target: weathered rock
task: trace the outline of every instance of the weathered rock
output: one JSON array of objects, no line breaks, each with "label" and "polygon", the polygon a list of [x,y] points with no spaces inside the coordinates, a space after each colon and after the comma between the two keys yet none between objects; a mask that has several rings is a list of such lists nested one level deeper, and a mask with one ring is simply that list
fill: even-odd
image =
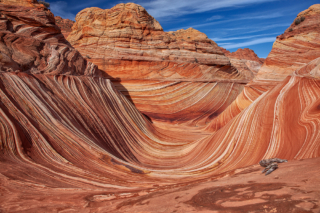
[{"label": "weathered rock", "polygon": [[231,53],[231,52],[223,48],[221,48],[225,55],[230,58],[238,59],[242,60],[244,59],[246,60],[259,62],[260,64],[264,64],[263,63],[265,59],[261,58],[258,57],[254,51],[248,48],[241,49],[240,47],[237,51]]},{"label": "weathered rock", "polygon": [[223,79],[234,80],[247,81],[253,78],[242,74],[232,67],[228,58],[223,53],[216,43],[211,40],[204,34],[191,28],[186,30],[181,30],[174,32],[164,32],[159,23],[142,7],[133,3],[119,4],[110,9],[88,8],[83,10],[77,14],[75,23],[72,31],[67,38],[69,42],[92,62],[98,65],[99,69],[105,71],[109,76],[109,78],[132,79],[175,80],[186,80],[190,81],[195,80],[219,80]]},{"label": "weathered rock", "polygon": [[55,21],[57,26],[61,29],[61,33],[63,34],[66,39],[72,30],[72,27],[74,23],[75,22],[69,19],[64,19],[59,16],[55,16]]},{"label": "weathered rock", "polygon": [[173,32],[164,32],[159,23],[140,6],[132,3],[120,4],[110,9],[104,10],[97,8],[88,8],[78,13],[71,33],[68,38],[71,44],[108,75],[106,77],[111,79],[119,90],[131,100],[140,111],[153,120],[175,123],[187,123],[193,126],[205,125],[211,119],[223,111],[235,98],[242,90],[244,84],[254,77],[253,73],[248,69],[237,69],[231,65],[228,59],[214,41],[208,39],[206,35],[194,29],[180,30]]},{"label": "weathered rock", "polygon": [[[211,131],[215,131],[227,123],[257,99],[261,95],[278,85],[280,81],[284,80],[289,75],[299,68],[303,67],[314,59],[320,57],[320,39],[319,41],[320,29],[319,25],[320,23],[320,3],[312,6],[308,9],[298,14],[296,20],[300,18],[300,23],[297,25],[294,21],[288,29],[282,35],[278,36],[270,53],[253,81],[249,82],[241,93],[236,99],[218,118],[213,120],[207,129]],[[303,21],[301,21],[301,17],[305,17]],[[227,56],[229,54],[225,51],[224,51]]]},{"label": "weathered rock", "polygon": [[[268,56],[264,64],[261,68],[255,80],[264,80],[281,81],[297,69],[305,65],[314,59],[320,57],[320,42],[319,38],[320,34],[320,4],[315,4],[308,9],[298,14],[297,18],[295,20],[291,25],[282,35],[278,36],[269,55]],[[304,20],[301,20],[302,16]]]},{"label": "weathered rock", "polygon": [[[313,187],[319,184],[318,167],[320,159],[290,162],[294,159],[316,158],[320,156],[320,70],[320,57],[286,77],[283,81],[261,82],[253,86],[255,82],[249,84],[241,95],[247,102],[227,107],[241,86],[234,81],[206,82],[200,81],[197,87],[194,80],[189,82],[147,80],[122,80],[132,87],[129,92],[143,88],[137,83],[144,84],[145,91],[156,102],[161,103],[151,90],[157,88],[164,89],[158,95],[171,101],[166,102],[154,112],[166,109],[177,114],[193,101],[204,101],[195,108],[205,114],[198,113],[195,118],[191,115],[195,110],[186,111],[175,118],[197,120],[209,115],[211,103],[219,115],[219,106],[223,113],[239,106],[237,114],[222,125],[212,132],[188,126],[172,125],[157,126],[157,123],[152,123],[126,98],[112,84],[109,79],[88,76],[76,69],[68,76],[53,66],[51,75],[8,72],[0,72],[0,212],[55,212],[59,211],[110,212],[173,212],[177,205],[183,205],[181,212],[209,210],[231,212],[275,212],[317,212],[319,208],[319,189]],[[43,42],[43,51],[48,47],[65,47],[66,51],[57,58],[68,61],[72,65],[77,63],[69,51],[75,51],[49,24],[45,32],[39,24],[39,34],[27,23],[20,28],[14,23],[24,20],[19,13],[21,6],[9,7],[19,15],[3,17],[1,32],[4,36],[1,45],[0,66],[30,72],[20,64],[29,59],[31,66],[38,70],[37,64],[32,64],[32,55],[35,59]],[[241,168],[257,163],[262,159],[277,157],[291,160],[286,164],[263,179],[259,168],[251,167],[247,170]],[[221,177],[227,177],[215,182],[210,181]],[[162,206],[162,201],[168,201],[168,205]],[[34,33],[24,34],[29,29]],[[13,54],[22,54],[18,58]],[[13,43],[20,38],[21,42]],[[40,56],[45,58],[40,50]],[[33,12],[32,7],[27,8]]]},{"label": "weathered rock", "polygon": [[242,49],[240,48],[236,51],[231,53],[231,52],[223,48],[221,48],[221,49],[224,53],[230,60],[232,65],[242,72],[245,73],[252,78],[256,75],[264,62],[265,59],[261,58],[258,57],[252,49],[246,48]]},{"label": "weathered rock", "polygon": [[39,4],[27,1],[15,2],[2,0],[0,3],[0,18],[1,22],[0,27],[0,50],[1,54],[0,63],[0,70],[7,72],[21,72],[51,74],[64,74],[97,76],[98,72],[97,67],[83,58],[80,53],[69,44],[62,34],[58,26],[56,26],[53,14],[47,9]]}]

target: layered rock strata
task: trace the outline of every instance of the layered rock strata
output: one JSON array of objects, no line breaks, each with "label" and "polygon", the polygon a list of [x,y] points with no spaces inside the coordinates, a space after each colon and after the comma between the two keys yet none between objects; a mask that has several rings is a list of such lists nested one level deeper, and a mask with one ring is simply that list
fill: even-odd
[{"label": "layered rock strata", "polygon": [[241,72],[243,72],[250,73],[252,78],[256,75],[263,64],[265,59],[260,58],[256,55],[254,51],[248,48],[241,49],[240,47],[237,51],[231,53],[231,52],[223,48],[221,48],[224,53],[230,60],[231,64],[239,70],[245,70]]},{"label": "layered rock strata", "polygon": [[223,53],[216,43],[211,40],[204,34],[191,28],[186,30],[179,30],[175,32],[164,32],[160,24],[142,7],[133,3],[119,4],[112,8],[104,10],[99,8],[87,8],[78,13],[72,31],[68,37],[68,41],[92,62],[98,65],[99,69],[105,71],[111,78],[130,79],[177,80],[200,81],[221,80],[223,79],[244,81],[246,82],[252,78],[244,73],[242,74],[232,67],[228,58]]},{"label": "layered rock strata", "polygon": [[251,69],[238,69],[231,65],[229,58],[225,56],[220,47],[213,41],[208,39],[206,35],[194,29],[180,30],[173,32],[164,32],[160,24],[139,5],[129,3],[127,4],[120,4],[110,9],[104,10],[97,8],[88,8],[78,13],[72,31],[67,39],[79,51],[106,73],[106,77],[111,79],[119,90],[143,113],[153,120],[174,123],[185,123],[195,126],[204,125],[224,110],[236,97],[243,90],[243,85],[255,77]]},{"label": "layered rock strata", "polygon": [[59,16],[55,16],[55,21],[57,26],[61,29],[61,33],[63,34],[66,39],[72,30],[72,27],[74,23],[75,22],[69,19],[64,19]]},{"label": "layered rock strata", "polygon": [[[173,189],[181,187],[185,190],[195,187],[198,183],[237,173],[243,177],[248,171],[237,169],[258,163],[262,159],[278,157],[289,160],[288,166],[292,159],[316,158],[320,156],[320,69],[320,57],[297,70],[283,80],[271,86],[269,90],[263,91],[268,85],[255,85],[257,95],[246,95],[247,100],[252,102],[247,108],[242,105],[243,110],[213,132],[178,125],[174,128],[159,127],[152,123],[123,95],[118,91],[110,80],[100,77],[93,77],[80,72],[79,76],[61,73],[31,74],[27,72],[0,72],[0,81],[0,210],[6,212],[47,212],[80,210],[87,211],[112,211],[116,212],[151,211],[164,206],[158,202],[155,207],[143,199],[154,199],[158,194],[153,193],[159,189]],[[247,199],[257,196],[260,200],[253,200],[260,205],[248,208],[252,211],[261,210],[261,198],[270,200],[272,208],[267,206],[262,208],[274,211],[274,205],[293,201],[287,195],[299,191],[295,200],[304,199],[309,203],[308,211],[317,210],[319,202],[311,200],[306,195],[318,198],[317,192],[304,188],[291,187],[297,180],[305,182],[316,180],[312,176],[302,180],[304,172],[315,175],[309,163],[305,171],[302,164],[294,164],[299,166],[297,178],[288,180],[281,176],[281,182],[289,182],[291,186],[270,184],[262,185],[242,185],[242,190],[251,190]],[[215,191],[208,190],[191,200],[191,205],[201,204],[201,206],[212,205],[213,201],[227,205],[218,209],[230,211],[247,210],[242,203],[228,201],[229,193],[241,189],[229,185],[226,191],[221,187],[217,193],[225,193],[216,200],[208,199],[214,197]],[[300,211],[307,203],[293,202],[294,208],[282,208],[283,212]],[[47,37],[41,35],[39,41],[52,46]],[[261,186],[278,196],[266,196]],[[171,194],[169,199],[177,201],[182,198]],[[138,199],[121,203],[117,201],[126,198]],[[202,82],[202,86],[207,92],[211,89]],[[58,58],[63,61],[68,55],[62,54]],[[11,35],[19,34],[19,30],[13,32],[6,30]],[[139,208],[145,206],[155,208],[151,210]],[[34,33],[23,37],[33,39]],[[227,90],[222,83],[215,86],[220,87]],[[11,55],[7,55],[13,61],[17,60]],[[165,81],[162,87],[170,86]],[[275,177],[277,170],[269,176]],[[290,167],[287,172],[295,173]],[[240,208],[229,209],[234,205]],[[181,107],[177,104],[170,107]],[[252,93],[245,89],[244,93]],[[56,42],[58,48],[61,42]],[[34,44],[30,43],[29,50]],[[205,96],[201,93],[194,95]],[[127,206],[134,205],[134,209]],[[285,193],[279,190],[284,188]],[[249,171],[250,176],[255,175]],[[37,11],[42,14],[42,9]]]},{"label": "layered rock strata", "polygon": [[244,89],[234,102],[230,105],[224,113],[216,119],[212,121],[208,128],[208,129],[213,130],[219,129],[228,122],[260,96],[277,85],[280,81],[284,80],[287,76],[292,74],[295,70],[304,66],[313,59],[320,57],[320,42],[319,37],[320,29],[319,25],[320,15],[320,4],[315,4],[306,10],[298,14],[298,15],[291,25],[282,35],[278,36],[271,51],[255,78],[244,87]]},{"label": "layered rock strata", "polygon": [[19,1],[12,5],[4,4],[6,1],[0,1],[0,18],[1,22],[0,27],[0,68],[2,72],[19,72],[51,74],[64,74],[97,76],[98,72],[97,67],[83,58],[80,53],[69,44],[61,33],[60,29],[56,26],[53,14],[47,9],[36,2],[32,5],[29,1],[19,6]]},{"label": "layered rock strata", "polygon": [[264,66],[260,70],[255,80],[261,80],[280,81],[297,69],[305,65],[314,59],[320,57],[320,42],[319,38],[320,34],[320,4],[315,4],[308,9],[298,14],[298,15],[291,25],[282,35],[278,36],[273,46],[271,51],[266,60]]}]

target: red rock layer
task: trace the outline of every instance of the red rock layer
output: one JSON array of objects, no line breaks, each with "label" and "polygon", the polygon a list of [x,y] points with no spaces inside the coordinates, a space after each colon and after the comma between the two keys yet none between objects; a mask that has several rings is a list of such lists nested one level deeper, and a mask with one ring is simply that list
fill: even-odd
[{"label": "red rock layer", "polygon": [[[259,97],[253,103],[214,134],[196,131],[178,131],[156,128],[123,96],[115,89],[109,81],[101,78],[35,75],[7,73],[0,74],[0,101],[1,151],[1,174],[9,178],[17,178],[21,181],[30,181],[50,187],[75,187],[95,189],[112,188],[116,190],[149,187],[154,184],[180,183],[205,178],[256,163],[263,158],[276,157],[290,159],[312,158],[320,156],[320,113],[318,108],[320,97],[320,81],[310,76],[319,71],[320,58],[299,71],[299,76],[287,77],[283,82]],[[28,175],[23,174],[28,169]]]},{"label": "red rock layer", "polygon": [[98,75],[97,67],[83,58],[78,51],[73,48],[65,39],[60,30],[55,24],[54,16],[49,10],[44,7],[29,7],[3,4],[7,1],[0,2],[0,35],[1,39],[0,44],[0,71],[9,72],[24,72],[33,73],[54,74],[91,75]]},{"label": "red rock layer", "polygon": [[[227,123],[240,112],[262,94],[274,87],[281,81],[298,69],[304,66],[312,60],[320,56],[320,45],[319,35],[320,5],[317,4],[312,6],[308,9],[298,14],[296,20],[304,16],[304,20],[297,24],[294,21],[290,27],[285,32],[285,33],[277,37],[272,49],[265,62],[254,79],[245,86],[245,88],[237,98],[219,118],[215,120],[209,125],[208,129],[213,130],[219,129],[222,126]],[[227,56],[229,54],[225,51],[224,51]]]},{"label": "red rock layer", "polygon": [[240,84],[228,82],[184,82],[140,80],[123,80],[121,81],[113,81],[116,88],[130,100],[134,103],[134,104],[141,112],[149,117],[153,121],[168,122],[174,124],[182,124],[201,127],[207,124],[227,108],[235,99],[242,90],[243,90],[244,84]]},{"label": "red rock layer", "polygon": [[72,27],[74,23],[75,22],[69,19],[64,19],[59,16],[55,16],[55,21],[57,26],[61,29],[61,33],[63,34],[66,39],[72,30]]},{"label": "red rock layer", "polygon": [[0,3],[8,5],[18,6],[33,7],[44,8],[46,7],[42,4],[39,4],[37,0],[1,0]]},{"label": "red rock layer", "polygon": [[[314,158],[320,156],[320,70],[320,57],[296,71],[279,83],[271,86],[260,83],[250,90],[249,86],[244,91],[246,103],[239,103],[238,114],[216,128],[212,126],[214,132],[204,131],[194,128],[176,125],[176,128],[154,125],[123,95],[105,78],[88,76],[80,72],[81,76],[67,75],[52,75],[59,67],[53,68],[51,75],[7,72],[0,72],[0,179],[1,183],[0,192],[2,196],[0,210],[12,212],[68,211],[77,210],[80,198],[82,207],[104,212],[105,203],[100,202],[145,195],[159,188],[177,187],[233,173],[237,169],[257,163],[262,159],[276,157],[290,160],[295,159]],[[182,104],[174,104],[175,100],[190,99],[211,102],[210,96],[225,96],[224,90],[239,89],[228,82],[217,82],[215,86],[201,82],[198,86],[181,83],[180,93],[166,87],[177,86],[165,82],[153,81],[173,104],[166,109],[173,113],[183,111],[187,101]],[[62,44],[56,40],[42,35],[55,35],[44,33],[36,36],[36,31],[30,34],[25,34],[24,39],[32,39],[59,48]],[[22,28],[14,27],[14,33],[8,28],[1,33],[13,36],[33,27]],[[68,51],[58,56],[60,61],[69,60],[71,65],[77,62],[71,60]],[[226,107],[221,102],[232,102],[227,98],[217,98],[221,108]],[[115,211],[122,211],[121,207],[134,204],[130,202],[115,206]],[[6,57],[20,66],[15,57],[7,52]],[[232,201],[228,201],[220,196],[224,205],[237,205]],[[196,91],[200,86],[208,93],[215,91],[206,98],[206,93]],[[30,43],[29,47],[15,52],[23,53],[33,47],[34,43]],[[210,105],[198,104],[203,107],[203,114],[208,111]],[[63,44],[66,50],[75,51],[67,44]],[[1,44],[9,49],[11,42]],[[68,196],[68,209],[63,203]],[[193,120],[202,120],[200,113]],[[188,110],[179,117],[189,116]],[[286,190],[296,191],[290,185]],[[18,6],[9,8],[18,11]],[[30,203],[30,197],[37,200]],[[130,87],[135,88],[136,81]],[[252,101],[249,107],[244,106]],[[230,106],[231,111],[237,108]],[[237,92],[229,92],[235,96]],[[5,23],[11,21],[11,16]],[[194,96],[188,95],[194,92]],[[299,192],[301,196],[306,194]],[[146,84],[145,88],[151,87]]]},{"label": "red rock layer", "polygon": [[232,65],[242,72],[246,72],[247,73],[253,78],[258,72],[264,62],[265,59],[261,58],[258,57],[252,49],[246,48],[242,49],[240,48],[235,52],[231,52],[221,47],[222,52],[229,58]]},{"label": "red rock layer", "polygon": [[126,4],[119,4],[110,9],[104,10],[97,8],[87,8],[78,13],[76,17],[76,22],[68,38],[69,42],[92,62],[98,65],[99,69],[103,70],[108,74],[110,78],[133,79],[174,80],[219,80],[224,79],[246,81],[252,79],[252,77],[238,71],[232,67],[229,60],[223,53],[216,43],[211,40],[204,34],[191,28],[186,30],[181,30],[174,32],[164,32],[160,24],[139,5],[130,3]]},{"label": "red rock layer", "polygon": [[173,32],[163,32],[162,26],[140,6],[132,3],[127,4],[120,4],[108,10],[104,10],[97,8],[88,8],[82,11],[77,15],[73,30],[68,38],[69,42],[91,61],[98,65],[116,85],[135,105],[139,110],[153,120],[175,123],[185,123],[193,126],[204,125],[224,110],[242,90],[244,84],[255,76],[248,66],[258,62],[247,62],[246,68],[237,69],[231,65],[229,60],[217,45],[204,34],[194,29],[180,30]]},{"label": "red rock layer", "polygon": [[261,58],[258,57],[254,51],[248,48],[241,49],[240,47],[237,51],[231,53],[231,52],[223,48],[221,48],[225,55],[230,58],[240,59],[241,60],[243,59],[253,61],[259,62],[260,64],[264,64],[263,63],[265,59]]},{"label": "red rock layer", "polygon": [[[287,30],[282,35],[278,36],[269,55],[268,56],[264,64],[256,77],[256,80],[283,80],[287,76],[297,69],[305,65],[314,59],[320,57],[320,38],[319,40],[320,32],[320,26],[319,28],[320,20],[320,3],[312,6],[308,9],[298,14],[297,18],[295,20]],[[297,24],[296,20],[302,18],[300,17],[304,17],[304,19],[301,23]]]}]

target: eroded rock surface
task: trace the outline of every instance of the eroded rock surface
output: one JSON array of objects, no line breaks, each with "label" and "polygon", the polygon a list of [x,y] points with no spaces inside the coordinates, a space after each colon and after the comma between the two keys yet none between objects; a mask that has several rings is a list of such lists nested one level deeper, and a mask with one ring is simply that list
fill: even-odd
[{"label": "eroded rock surface", "polygon": [[[210,106],[216,110],[219,117],[211,121],[206,130],[189,126],[152,123],[147,116],[143,114],[117,89],[122,85],[114,85],[109,79],[89,75],[75,68],[70,74],[60,70],[58,66],[52,68],[52,72],[30,72],[39,69],[30,54],[38,55],[46,59],[36,44],[45,44],[62,54],[55,55],[61,63],[65,61],[77,67],[77,58],[68,51],[80,54],[65,41],[54,24],[38,24],[36,29],[27,24],[15,25],[23,20],[19,11],[31,11],[32,17],[41,16],[40,20],[50,20],[45,16],[54,17],[44,8],[1,5],[1,16],[5,23],[12,23],[13,29],[3,24],[1,33],[6,37],[29,39],[35,43],[14,43],[16,40],[3,40],[1,48],[10,48],[7,52],[1,49],[1,68],[8,67],[21,70],[17,73],[9,70],[0,73],[0,210],[4,212],[54,212],[58,211],[135,212],[174,212],[178,204],[183,206],[179,212],[207,210],[233,212],[242,211],[319,212],[319,193],[314,186],[319,184],[319,162],[306,160],[291,164],[295,160],[320,157],[320,70],[320,58],[315,59],[297,70],[280,82],[273,83],[262,81],[254,86],[250,83],[236,99],[237,93],[242,88],[233,81],[206,82],[185,81],[180,81],[139,80],[148,90],[143,91],[157,101],[151,89],[158,87],[163,91],[158,95],[172,100],[153,112],[165,109],[174,113],[182,112],[190,102],[180,100],[204,101],[195,108],[178,115],[173,119],[186,119],[191,112],[200,111],[191,120],[202,120],[210,114]],[[289,159],[289,163],[279,165],[279,169],[267,176],[261,175],[260,168],[251,167],[247,170],[241,168],[256,164],[261,160],[275,157]],[[142,89],[136,81],[124,80],[133,88],[128,92]],[[20,60],[30,60],[30,70],[22,66]],[[210,181],[232,175],[219,183]],[[158,28],[157,23],[150,18],[151,27]],[[15,12],[8,16],[5,7]],[[29,48],[15,48],[22,44]],[[10,52],[23,55],[19,58]],[[227,118],[214,123],[223,116]],[[167,206],[161,204],[167,199]],[[27,22],[34,22],[30,17]]]},{"label": "eroded rock surface", "polygon": [[[320,57],[320,26],[319,28],[320,20],[320,4],[315,4],[308,9],[298,14],[298,15],[291,25],[282,35],[278,36],[269,55],[266,59],[265,63],[260,70],[255,80],[262,80],[281,81],[297,69],[305,65],[314,59]],[[298,18],[300,21],[296,22]],[[303,16],[303,22],[301,20]]]},{"label": "eroded rock surface", "polygon": [[77,14],[75,23],[73,29],[67,40],[84,55],[88,56],[89,60],[98,65],[99,69],[105,71],[111,78],[130,79],[179,80],[219,80],[223,79],[249,81],[251,77],[241,73],[231,66],[229,59],[226,57],[216,43],[211,40],[204,34],[192,28],[185,30],[179,30],[175,32],[164,32],[160,24],[142,7],[133,3],[119,4],[112,8],[104,10],[99,8],[88,8],[83,10]]},{"label": "eroded rock surface", "polygon": [[221,48],[224,53],[230,60],[231,64],[239,70],[244,73],[248,73],[253,79],[258,72],[263,64],[265,59],[260,58],[256,55],[254,51],[248,48],[241,49],[240,47],[237,51],[231,53],[231,52],[223,48]]},{"label": "eroded rock surface", "polygon": [[1,71],[8,72],[19,72],[51,74],[63,74],[82,75],[97,76],[98,72],[97,67],[83,58],[80,53],[71,46],[61,33],[60,29],[56,26],[53,14],[47,9],[36,2],[32,4],[28,1],[15,2],[2,0],[0,3],[0,18],[1,22],[0,29],[0,59]]},{"label": "eroded rock surface", "polygon": [[66,39],[72,30],[72,27],[74,23],[75,22],[69,19],[64,19],[59,16],[55,16],[55,21],[57,26],[61,29],[61,33],[63,34]]}]

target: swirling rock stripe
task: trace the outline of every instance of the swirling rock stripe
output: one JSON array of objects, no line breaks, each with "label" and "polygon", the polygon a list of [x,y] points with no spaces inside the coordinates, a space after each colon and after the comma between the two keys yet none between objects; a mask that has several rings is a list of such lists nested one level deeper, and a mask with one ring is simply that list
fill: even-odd
[{"label": "swirling rock stripe", "polygon": [[[174,183],[196,180],[256,163],[263,158],[277,157],[291,159],[311,158],[319,156],[319,108],[319,81],[307,77],[295,76],[289,77],[282,83],[260,96],[237,116],[217,131],[210,134],[201,132],[183,131],[168,131],[154,127],[123,95],[116,90],[108,80],[100,78],[34,75],[21,74],[1,74],[1,156],[1,165],[5,168],[16,164],[13,174],[9,169],[2,169],[1,173],[7,177],[17,176],[24,181],[37,181],[53,186],[78,187],[131,189],[138,187],[147,187],[151,184],[159,181],[163,184]],[[30,174],[24,172],[28,169]]]},{"label": "swirling rock stripe", "polygon": [[194,126],[202,126],[208,123],[227,108],[235,99],[242,90],[244,86],[243,84],[229,82],[178,82],[156,81],[149,81],[137,80],[125,81],[113,81],[116,88],[125,95],[128,99],[132,101],[139,111],[146,115],[153,120],[178,124],[185,123]]}]

